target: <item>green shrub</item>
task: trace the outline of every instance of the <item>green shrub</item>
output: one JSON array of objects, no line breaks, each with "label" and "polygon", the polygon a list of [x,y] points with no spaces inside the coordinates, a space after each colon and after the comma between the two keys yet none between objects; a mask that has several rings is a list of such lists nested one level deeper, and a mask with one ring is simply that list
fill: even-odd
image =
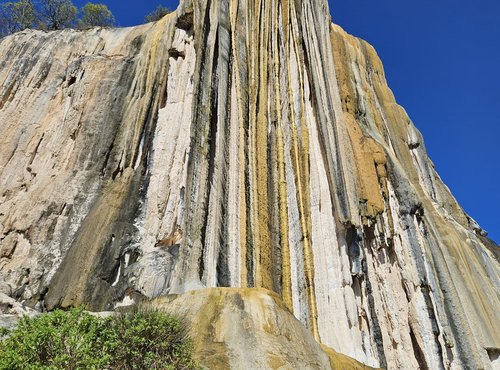
[{"label": "green shrub", "polygon": [[118,369],[158,369],[187,370],[196,368],[192,355],[193,348],[192,343],[188,338],[185,326],[178,319],[157,311],[140,311],[130,314],[118,315],[112,319],[113,328],[117,341],[120,345],[115,349],[113,361],[111,363],[112,367]]},{"label": "green shrub", "polygon": [[155,22],[160,20],[161,19],[166,15],[171,13],[172,11],[169,9],[163,6],[159,5],[159,6],[145,17],[145,21],[149,23],[150,22]]},{"label": "green shrub", "polygon": [[79,28],[84,29],[95,27],[112,27],[115,21],[114,17],[112,13],[105,4],[90,3],[89,1],[81,10],[82,14],[81,18],[79,22]]},{"label": "green shrub", "polygon": [[59,310],[32,318],[23,318],[16,329],[12,330],[8,338],[0,342],[0,369],[44,369],[48,370],[65,369],[186,369],[196,369],[192,356],[192,343],[187,337],[185,326],[177,319],[160,312],[138,312],[113,316],[105,319],[93,316],[79,308],[66,311]]},{"label": "green shrub", "polygon": [[7,336],[10,332],[10,330],[8,328],[4,327],[0,327],[0,339],[5,336]]}]

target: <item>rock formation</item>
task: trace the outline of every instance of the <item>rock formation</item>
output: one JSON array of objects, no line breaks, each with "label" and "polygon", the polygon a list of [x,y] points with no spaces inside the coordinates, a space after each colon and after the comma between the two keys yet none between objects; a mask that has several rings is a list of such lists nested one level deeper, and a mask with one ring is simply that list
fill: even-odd
[{"label": "rock formation", "polygon": [[327,0],[183,0],[177,10],[160,21],[132,28],[50,32],[25,31],[0,40],[0,292],[38,310],[84,304],[91,310],[109,309],[140,300],[207,287],[256,287],[274,291],[319,342],[368,365],[398,369],[491,369],[500,365],[500,269],[498,248],[460,207],[433,168],[420,134],[387,87],[381,62],[371,46],[331,24]]},{"label": "rock formation", "polygon": [[188,292],[179,296],[168,296],[157,298],[147,305],[153,308],[166,310],[188,320],[188,325],[191,329],[195,347],[195,361],[210,369],[298,369],[367,370],[372,369],[317,343],[311,333],[295,319],[278,295],[261,289],[251,288],[213,288]]}]

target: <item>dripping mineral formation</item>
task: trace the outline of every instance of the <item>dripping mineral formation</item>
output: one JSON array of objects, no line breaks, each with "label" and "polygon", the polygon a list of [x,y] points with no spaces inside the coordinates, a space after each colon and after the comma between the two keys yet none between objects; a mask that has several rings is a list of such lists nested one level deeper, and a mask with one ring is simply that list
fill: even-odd
[{"label": "dripping mineral formation", "polygon": [[[327,0],[183,0],[175,12],[156,23],[122,29],[67,30],[55,32],[25,31],[0,40],[0,293],[6,300],[39,310],[85,304],[91,310],[105,310],[170,294],[202,294],[197,302],[205,302],[206,288],[231,287],[246,293],[250,288],[262,288],[238,300],[221,289],[219,303],[230,302],[243,313],[258,315],[259,302],[276,301],[299,320],[316,341],[367,365],[392,369],[491,369],[500,367],[500,271],[498,248],[471,218],[466,215],[435,172],[420,135],[387,86],[381,62],[372,47],[331,23]],[[268,327],[290,321],[286,319],[268,321],[267,332],[284,333],[283,329]],[[260,297],[265,289],[271,298]]]}]

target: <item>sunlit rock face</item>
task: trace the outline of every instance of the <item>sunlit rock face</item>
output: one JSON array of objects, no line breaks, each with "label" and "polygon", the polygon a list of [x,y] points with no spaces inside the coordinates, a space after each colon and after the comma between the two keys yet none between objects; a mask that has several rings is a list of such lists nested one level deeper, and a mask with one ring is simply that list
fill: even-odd
[{"label": "sunlit rock face", "polygon": [[285,305],[320,342],[369,365],[398,369],[490,369],[497,365],[500,352],[500,271],[497,246],[486,238],[478,225],[464,213],[434,170],[420,134],[388,89],[381,63],[372,47],[331,24],[327,1],[184,0],[176,11],[159,22],[132,28],[52,32],[28,31],[0,40],[0,292],[37,309],[84,304],[95,310],[109,309],[142,299],[207,287],[261,287],[278,293]]},{"label": "sunlit rock face", "polygon": [[297,369],[368,370],[373,369],[319,344],[308,330],[292,315],[279,296],[263,289],[251,288],[212,288],[187,292],[181,295],[171,295],[155,299],[148,304],[148,308],[167,311],[183,318],[191,332],[191,336],[194,340],[195,358],[199,364],[209,369]]}]

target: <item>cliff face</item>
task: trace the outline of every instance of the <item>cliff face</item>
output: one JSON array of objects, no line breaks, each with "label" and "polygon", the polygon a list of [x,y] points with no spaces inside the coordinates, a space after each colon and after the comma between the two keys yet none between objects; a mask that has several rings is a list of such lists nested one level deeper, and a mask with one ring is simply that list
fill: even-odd
[{"label": "cliff face", "polygon": [[327,1],[184,0],[178,10],[157,23],[126,29],[52,32],[28,31],[0,40],[0,292],[39,309],[84,304],[93,310],[108,309],[140,299],[208,287],[258,287],[272,290],[320,342],[372,366],[395,368],[494,368],[500,353],[500,271],[497,246],[487,239],[479,226],[464,213],[434,170],[419,133],[387,87],[382,66],[372,47],[331,24]]}]

